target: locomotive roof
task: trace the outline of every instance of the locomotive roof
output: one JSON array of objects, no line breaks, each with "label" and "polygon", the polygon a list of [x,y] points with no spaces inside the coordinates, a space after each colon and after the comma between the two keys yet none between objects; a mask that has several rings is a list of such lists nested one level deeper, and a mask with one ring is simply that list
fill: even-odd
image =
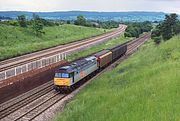
[{"label": "locomotive roof", "polygon": [[60,67],[58,70],[58,72],[65,73],[71,73],[83,66],[85,64],[89,62],[92,62],[97,59],[96,58],[95,56],[89,56],[91,57],[84,58],[71,63],[66,66]]}]

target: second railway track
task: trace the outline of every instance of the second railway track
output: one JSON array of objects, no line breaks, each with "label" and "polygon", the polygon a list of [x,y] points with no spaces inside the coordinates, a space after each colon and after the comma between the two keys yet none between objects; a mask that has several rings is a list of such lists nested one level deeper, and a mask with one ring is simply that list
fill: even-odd
[{"label": "second railway track", "polygon": [[125,25],[121,25],[118,29],[112,32],[105,34],[104,34],[100,36],[91,38],[92,39],[88,39],[81,41],[75,42],[65,45],[58,46],[53,48],[41,51],[26,55],[18,57],[3,61],[0,62],[0,72],[3,71],[16,67],[21,65],[26,64],[33,61],[38,60],[44,57],[52,56],[53,54],[60,53],[64,53],[66,51],[72,51],[79,47],[84,46],[88,46],[88,45],[93,43],[96,42],[112,38],[113,37],[115,37],[122,33],[126,28],[126,26]]},{"label": "second railway track", "polygon": [[[20,96],[16,99],[13,99],[0,105],[0,120],[5,121],[24,121],[28,120],[28,121],[32,120],[38,116],[46,110],[55,104],[62,99],[68,95],[59,94],[55,92],[52,88],[53,86],[52,82],[49,82],[37,88],[32,91],[26,93],[26,95]],[[115,62],[115,63],[124,60],[122,59],[131,54],[140,46],[150,38],[150,34],[147,34],[131,42],[129,42],[127,51],[126,56],[123,57]],[[91,79],[95,78],[101,74],[113,65],[110,65]],[[49,91],[48,89],[49,87]]]}]

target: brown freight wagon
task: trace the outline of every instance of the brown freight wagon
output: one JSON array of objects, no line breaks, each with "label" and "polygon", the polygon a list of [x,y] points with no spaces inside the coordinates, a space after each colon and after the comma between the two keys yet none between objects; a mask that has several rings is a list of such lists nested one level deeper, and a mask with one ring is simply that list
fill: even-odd
[{"label": "brown freight wagon", "polygon": [[100,52],[95,54],[94,56],[98,58],[98,67],[101,68],[105,67],[106,66],[112,62],[112,52],[109,50],[104,50]]},{"label": "brown freight wagon", "polygon": [[127,50],[127,44],[125,43],[126,44],[122,44],[109,49],[107,50],[110,50],[112,53],[112,60],[115,61],[116,60],[125,54]]}]

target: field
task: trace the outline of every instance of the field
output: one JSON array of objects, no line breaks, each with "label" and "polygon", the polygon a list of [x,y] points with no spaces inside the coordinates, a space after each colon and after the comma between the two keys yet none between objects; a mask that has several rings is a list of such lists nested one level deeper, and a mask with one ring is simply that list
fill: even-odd
[{"label": "field", "polygon": [[170,40],[162,43],[158,46],[151,41],[147,43],[140,49],[128,59],[119,65],[118,67],[111,71],[106,72],[96,79],[94,80],[74,98],[71,102],[67,104],[63,113],[58,115],[54,120],[57,121],[179,121],[180,117],[180,51],[180,36],[176,36]]},{"label": "field", "polygon": [[2,60],[13,57],[39,50],[51,47],[56,46],[60,44],[63,44],[82,39],[101,34],[105,32],[106,31],[110,31],[108,30],[100,29],[85,27],[76,26],[72,25],[63,25],[59,26],[47,27],[44,28],[45,33],[46,34],[40,37],[36,37],[32,32],[31,27],[27,28],[22,28],[13,26],[1,25],[0,26],[0,60]]}]

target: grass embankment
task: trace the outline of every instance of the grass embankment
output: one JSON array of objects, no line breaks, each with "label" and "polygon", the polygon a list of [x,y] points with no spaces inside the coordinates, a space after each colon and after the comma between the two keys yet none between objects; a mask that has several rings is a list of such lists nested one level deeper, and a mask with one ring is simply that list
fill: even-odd
[{"label": "grass embankment", "polygon": [[119,37],[111,40],[97,45],[92,47],[87,48],[84,50],[80,52],[77,52],[68,56],[68,60],[71,61],[79,58],[82,57],[89,55],[91,55],[93,53],[101,51],[101,50],[109,48],[115,46],[119,44],[121,44],[125,42],[130,40],[130,38],[126,38],[122,35]]},{"label": "grass embankment", "polygon": [[60,44],[63,44],[89,37],[101,34],[105,32],[110,30],[99,29],[87,27],[83,27],[71,25],[64,25],[60,26],[46,27],[44,29],[45,33],[46,34],[41,37],[36,37],[32,32],[31,28],[23,28],[11,26],[4,25],[0,25],[0,60],[2,60],[27,53],[51,47],[56,46]]},{"label": "grass embankment", "polygon": [[180,117],[180,36],[177,36],[166,42],[156,47],[152,41],[147,43],[135,54],[121,64],[113,70],[105,73],[93,81],[74,98],[65,108],[64,112],[60,115],[56,117],[55,121],[179,121]]}]

